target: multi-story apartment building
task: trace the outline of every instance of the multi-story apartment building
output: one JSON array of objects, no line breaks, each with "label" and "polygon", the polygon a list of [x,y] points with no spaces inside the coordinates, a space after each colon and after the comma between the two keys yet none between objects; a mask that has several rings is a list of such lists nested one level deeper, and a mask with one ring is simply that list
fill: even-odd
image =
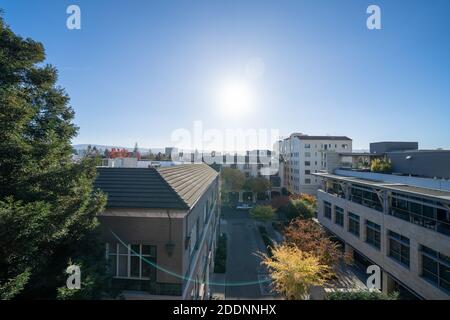
[{"label": "multi-story apartment building", "polygon": [[311,136],[298,133],[294,133],[287,138],[278,142],[277,146],[281,161],[283,162],[283,171],[279,171],[283,185],[289,192],[294,194],[305,193],[315,195],[319,186],[319,180],[312,174],[327,167],[327,153],[332,152],[352,152],[352,140],[344,136]]},{"label": "multi-story apartment building", "polygon": [[202,154],[202,159],[200,160],[210,164],[218,164],[224,167],[229,167],[243,172],[246,178],[253,177],[263,177],[269,179],[270,176],[276,174],[278,169],[278,162],[274,164],[274,160],[278,161],[278,159],[273,158],[273,152],[270,150],[251,150],[241,154],[236,153],[232,154],[210,153],[206,153]]},{"label": "multi-story apartment building", "polygon": [[[378,265],[382,271],[382,290],[386,292],[399,291],[422,299],[450,299],[450,180],[437,179],[432,176],[414,176],[414,166],[408,166],[409,175],[372,173],[366,170],[336,169],[334,173],[320,172],[313,174],[322,181],[318,194],[318,221],[344,245],[346,251],[353,257],[355,264],[365,268],[369,265]],[[420,171],[423,172],[423,163],[421,162]],[[439,152],[437,156],[446,154]],[[404,157],[410,157],[405,152]]]},{"label": "multi-story apartment building", "polygon": [[205,164],[190,164],[159,168],[99,168],[95,186],[105,192],[109,196],[106,208],[99,216],[104,240],[106,244],[106,254],[111,264],[115,286],[122,291],[125,298],[132,299],[209,299],[209,275],[212,270],[220,212],[219,199],[220,194],[218,173]]}]

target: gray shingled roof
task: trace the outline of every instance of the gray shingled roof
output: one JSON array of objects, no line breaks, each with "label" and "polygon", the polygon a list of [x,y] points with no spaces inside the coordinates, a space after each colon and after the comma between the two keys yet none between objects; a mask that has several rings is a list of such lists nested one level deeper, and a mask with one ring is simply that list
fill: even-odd
[{"label": "gray shingled roof", "polygon": [[93,186],[100,189],[108,195],[107,207],[114,208],[135,208],[172,209],[187,209],[191,208],[199,197],[203,194],[210,184],[218,175],[216,171],[204,164],[196,164],[192,165],[183,165],[160,169],[148,168],[97,168],[98,176]]},{"label": "gray shingled roof", "polygon": [[191,164],[189,165],[179,165],[170,167],[166,167],[158,169],[159,173],[165,180],[176,192],[190,208],[191,208],[218,175],[217,171],[205,164]]}]

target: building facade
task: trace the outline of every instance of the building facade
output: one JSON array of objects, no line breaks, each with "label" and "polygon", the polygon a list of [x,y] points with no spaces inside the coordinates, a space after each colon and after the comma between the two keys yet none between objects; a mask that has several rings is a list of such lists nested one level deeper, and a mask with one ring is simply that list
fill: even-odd
[{"label": "building facade", "polygon": [[407,296],[425,299],[450,299],[450,181],[347,170],[337,170],[333,173],[314,173],[316,177],[322,181],[317,195],[318,201],[318,221],[341,242],[356,264],[364,270],[370,265],[378,265],[382,271],[382,291],[387,292],[398,291]]},{"label": "building facade", "polygon": [[288,192],[296,194],[305,193],[315,195],[319,186],[319,180],[312,174],[327,168],[327,153],[334,152],[352,152],[352,140],[344,136],[311,136],[298,133],[294,133],[287,138],[278,142],[278,150],[280,157],[280,161],[283,162],[282,168],[279,172],[283,186]]},{"label": "building facade", "polygon": [[106,244],[106,254],[111,266],[115,287],[120,290],[126,299],[209,299],[209,276],[213,269],[220,214],[219,196],[220,194],[218,173],[205,164],[193,164],[161,168],[98,168],[98,177],[94,186],[107,194],[108,198],[106,209],[99,216],[103,238]]}]

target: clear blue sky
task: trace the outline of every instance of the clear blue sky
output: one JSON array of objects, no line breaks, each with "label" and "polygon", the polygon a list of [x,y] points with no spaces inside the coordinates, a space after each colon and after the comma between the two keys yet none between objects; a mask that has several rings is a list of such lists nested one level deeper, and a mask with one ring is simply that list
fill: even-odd
[{"label": "clear blue sky", "polygon": [[[169,145],[172,131],[178,128],[190,129],[194,120],[202,120],[207,128],[276,128],[284,135],[291,133],[346,135],[354,139],[354,148],[368,148],[369,142],[391,140],[418,140],[421,148],[450,148],[450,0],[419,1],[382,0],[308,1],[217,1],[71,0],[0,0],[0,7],[5,10],[4,18],[14,31],[25,37],[31,37],[44,43],[48,61],[60,70],[59,84],[70,94],[80,132],[73,142],[133,146],[136,140],[141,147],[161,147]],[[219,111],[215,99],[216,88],[226,79],[242,79],[246,66],[254,57],[264,62],[264,74],[249,80],[256,97],[254,110],[241,117],[228,117]],[[382,30],[372,31],[366,28],[366,9],[369,4],[379,4],[382,14]],[[82,29],[71,31],[66,28],[66,7],[71,4],[79,5],[82,12]]]}]

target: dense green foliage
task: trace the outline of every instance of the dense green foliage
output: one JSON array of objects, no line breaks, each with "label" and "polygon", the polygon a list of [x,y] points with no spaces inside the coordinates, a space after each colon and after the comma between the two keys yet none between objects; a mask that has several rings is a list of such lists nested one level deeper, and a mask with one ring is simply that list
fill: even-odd
[{"label": "dense green foliage", "polygon": [[392,171],[392,165],[390,160],[385,158],[379,159],[381,158],[376,158],[378,159],[373,159],[371,162],[371,170],[372,172],[383,173],[391,173]]},{"label": "dense green foliage", "polygon": [[269,205],[260,205],[255,207],[250,210],[250,214],[254,219],[262,221],[268,221],[274,218],[275,216],[275,209],[273,208]]},{"label": "dense green foliage", "polygon": [[217,273],[225,273],[226,269],[227,248],[227,238],[226,234],[222,234],[219,238],[218,242],[218,246],[216,251],[214,263],[214,272]]},{"label": "dense green foliage", "polygon": [[298,218],[309,219],[314,217],[314,208],[307,202],[301,199],[291,199],[288,204],[284,209],[284,211],[288,220],[292,220],[296,218]]},{"label": "dense green foliage", "polygon": [[245,183],[245,175],[241,171],[228,167],[224,167],[222,171],[221,175],[224,182],[224,189],[227,191],[232,191],[237,192],[241,191],[241,190]]},{"label": "dense green foliage", "polygon": [[386,294],[376,290],[369,291],[367,290],[365,291],[355,291],[351,292],[335,291],[327,294],[326,299],[329,300],[398,300],[398,293]]},{"label": "dense green foliage", "polygon": [[[69,104],[69,98],[63,89],[56,86],[58,72],[52,65],[43,65],[45,54],[43,45],[31,39],[24,39],[15,34],[4,22],[0,15],[0,230],[0,299],[23,298],[95,298],[105,291],[107,282],[104,245],[99,242],[96,214],[103,209],[106,199],[104,194],[93,192],[92,185],[96,175],[95,159],[89,157],[77,164],[71,162],[71,139],[77,134],[77,129],[73,124],[74,113]],[[67,275],[65,271],[69,264],[78,264],[81,268],[81,290],[65,290]]]},{"label": "dense green foliage", "polygon": [[244,185],[243,188],[252,192],[257,193],[263,193],[267,191],[270,187],[270,182],[268,179],[260,177],[251,177],[246,180]]}]

